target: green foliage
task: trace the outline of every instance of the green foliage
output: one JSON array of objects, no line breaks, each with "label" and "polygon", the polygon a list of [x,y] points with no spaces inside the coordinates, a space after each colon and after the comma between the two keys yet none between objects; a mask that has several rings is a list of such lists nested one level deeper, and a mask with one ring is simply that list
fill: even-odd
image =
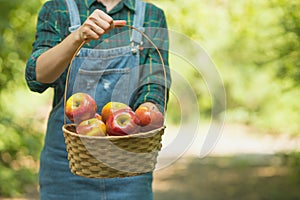
[{"label": "green foliage", "polygon": [[[300,17],[296,17],[291,20],[290,14],[294,12],[290,7],[295,7],[295,1],[286,1],[282,4],[283,1],[272,2],[254,1],[240,1],[229,6],[228,14],[232,29],[230,36],[232,42],[222,48],[216,58],[220,64],[223,76],[227,84],[228,100],[229,104],[228,115],[230,119],[234,120],[238,119],[245,123],[249,123],[275,133],[280,133],[297,134],[300,127],[299,123],[300,117],[297,113],[300,107],[296,100],[300,97],[300,92],[298,84],[299,62],[299,58],[298,39],[288,37],[292,33],[284,27],[287,22],[295,28],[300,21]],[[300,3],[298,1],[296,8]]]},{"label": "green foliage", "polygon": [[[40,149],[41,134],[36,132],[29,133],[30,129],[29,127],[25,127],[17,126],[15,123],[12,127],[12,123],[7,124],[2,122],[1,125],[1,131],[0,136],[1,140],[0,149],[1,154],[0,163],[0,181],[1,185],[0,190],[0,196],[14,196],[24,194],[28,185],[35,184],[37,180],[37,172],[38,162],[37,164],[38,153]],[[6,121],[9,122],[9,119]]]},{"label": "green foliage", "polygon": [[[300,126],[300,117],[298,113],[300,105],[297,101],[300,97],[299,79],[300,39],[300,16],[298,11],[300,7],[300,2],[296,0],[279,0],[267,1],[251,0],[241,1],[237,0],[229,1],[213,0],[215,1],[204,0],[200,1],[192,0],[187,3],[177,0],[172,1],[154,1],[166,10],[167,17],[169,21],[170,28],[183,33],[200,43],[208,52],[216,64],[223,78],[227,97],[227,105],[226,116],[227,121],[243,123],[256,126],[271,132],[276,133],[299,134]],[[205,90],[195,86],[200,108],[206,107],[206,117],[212,104],[202,103],[211,101]],[[189,75],[189,79],[199,82],[199,77],[195,78]],[[186,70],[185,66],[181,68]]]},{"label": "green foliage", "polygon": [[[32,117],[31,113],[26,111],[32,110],[31,105],[24,101],[22,106],[17,104],[25,99],[21,96],[15,95],[20,91],[27,91],[28,98],[28,90],[25,90],[24,70],[26,61],[30,53],[31,45],[34,39],[34,32],[37,13],[42,1],[31,0],[27,1],[0,1],[0,45],[1,49],[0,54],[0,136],[0,196],[17,196],[26,193],[26,188],[30,185],[37,183],[37,174],[39,153],[41,148],[43,135],[39,129],[35,124],[41,124],[40,119],[36,119]],[[22,110],[26,112],[18,112]]]},{"label": "green foliage", "polygon": [[25,192],[26,187],[31,184],[35,184],[37,180],[38,158],[41,147],[41,143],[43,136],[39,131],[35,130],[33,125],[35,121],[29,117],[22,121],[18,121],[15,116],[11,115],[8,111],[5,111],[0,114],[1,123],[0,124],[0,139],[0,185],[1,183],[0,192],[0,196],[14,196],[19,195]]},{"label": "green foliage", "polygon": [[275,46],[277,54],[275,58],[278,62],[277,67],[277,73],[276,75],[280,78],[285,78],[287,77],[295,81],[295,85],[300,79],[300,16],[299,12],[300,6],[300,2],[295,0],[290,1],[284,0],[274,0],[272,4],[272,9],[277,10],[279,14],[279,18],[278,23],[281,28],[281,35],[277,38],[280,40],[279,45]]},{"label": "green foliage", "polygon": [[24,73],[24,63],[28,57],[30,53],[31,45],[34,39],[34,32],[36,19],[36,15],[38,11],[39,6],[41,5],[41,1],[30,0],[28,1],[20,1],[22,2],[14,1],[1,1],[1,7],[0,18],[1,22],[0,31],[1,36],[0,41],[1,50],[0,69],[1,74],[0,77],[0,90],[11,86],[9,84],[16,85],[14,84],[23,85],[23,78],[19,75]]}]

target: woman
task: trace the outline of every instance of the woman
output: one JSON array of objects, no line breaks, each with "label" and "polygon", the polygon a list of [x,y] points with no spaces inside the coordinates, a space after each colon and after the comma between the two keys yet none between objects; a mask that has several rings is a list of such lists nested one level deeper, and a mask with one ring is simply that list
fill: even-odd
[{"label": "woman", "polygon": [[[167,28],[165,17],[163,11],[152,4],[134,0],[50,0],[44,4],[39,13],[35,41],[33,45],[33,50],[26,67],[26,80],[29,87],[32,91],[41,93],[50,87],[54,88],[53,108],[49,117],[44,146],[41,154],[39,178],[41,200],[54,199],[90,199],[116,199],[145,200],[153,198],[152,185],[152,172],[137,176],[121,178],[101,179],[91,179],[73,175],[70,171],[68,164],[67,155],[63,134],[61,130],[64,123],[64,111],[63,100],[67,70],[77,49],[84,43],[86,43],[73,60],[68,88],[68,96],[77,90],[76,81],[82,81],[79,85],[87,90],[91,83],[92,77],[80,76],[78,72],[82,67],[86,70],[91,70],[92,74],[96,74],[94,70],[106,71],[97,80],[95,84],[96,91],[89,91],[95,95],[99,111],[107,101],[121,101],[129,104],[134,110],[143,103],[150,102],[164,112],[165,85],[163,72],[161,66],[161,60],[154,48],[146,48],[150,46],[137,31],[132,31],[126,26],[115,28],[121,20],[125,20],[128,25],[134,26],[145,32],[161,50],[162,55],[167,71],[167,87],[171,86],[168,65],[168,35],[149,27]],[[93,69],[98,65],[101,69]],[[122,34],[126,30],[129,34]],[[103,51],[99,51],[100,46]]]}]

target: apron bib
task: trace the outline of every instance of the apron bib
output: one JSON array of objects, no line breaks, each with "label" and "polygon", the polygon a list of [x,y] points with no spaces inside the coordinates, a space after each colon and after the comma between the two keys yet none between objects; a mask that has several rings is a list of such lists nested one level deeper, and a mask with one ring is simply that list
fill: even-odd
[{"label": "apron bib", "polygon": [[[39,181],[40,185],[40,194],[41,200],[56,199],[73,200],[90,199],[88,200],[111,199],[149,200],[153,199],[152,188],[152,172],[138,176],[122,178],[100,179],[90,179],[74,175],[70,172],[65,143],[62,128],[64,120],[64,104],[62,98],[58,104],[52,110],[49,117],[44,147],[41,154],[40,163]],[[96,100],[99,114],[104,105],[110,101],[117,101],[132,105],[131,98],[138,86],[139,74],[139,55],[138,46],[141,42],[142,36],[133,29],[131,39],[133,45],[126,46],[110,49],[92,49],[82,48],[79,53],[74,59],[72,63],[67,90],[67,98],[77,92],[84,92],[89,94]],[[66,0],[70,16],[71,26],[69,30],[74,32],[81,24],[78,9],[74,0]],[[142,28],[145,9],[145,3],[137,0],[135,7],[136,9],[133,26]],[[66,123],[71,123],[68,119]]]}]

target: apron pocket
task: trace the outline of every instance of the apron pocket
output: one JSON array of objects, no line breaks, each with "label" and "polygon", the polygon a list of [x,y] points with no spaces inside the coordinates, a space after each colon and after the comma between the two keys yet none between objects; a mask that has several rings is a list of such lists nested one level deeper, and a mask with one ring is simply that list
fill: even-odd
[{"label": "apron pocket", "polygon": [[98,70],[93,70],[79,69],[77,75],[75,79],[74,86],[72,89],[73,93],[80,92],[88,93],[90,95],[96,100],[99,112],[105,104],[110,101],[117,101],[122,102],[128,104],[130,96],[128,91],[129,87],[130,79],[130,68],[123,68],[121,69],[114,69]]}]

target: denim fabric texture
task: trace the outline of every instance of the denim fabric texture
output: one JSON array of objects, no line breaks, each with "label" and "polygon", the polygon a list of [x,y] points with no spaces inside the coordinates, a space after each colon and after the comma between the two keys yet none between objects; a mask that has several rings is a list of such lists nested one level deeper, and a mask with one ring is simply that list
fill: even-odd
[{"label": "denim fabric texture", "polygon": [[[40,187],[40,196],[41,200],[117,200],[149,200],[153,199],[152,186],[152,172],[137,176],[122,178],[110,178],[106,179],[86,178],[75,175],[70,172],[65,143],[62,131],[64,112],[64,103],[62,98],[59,103],[52,109],[48,122],[44,148],[41,153],[39,179]],[[67,94],[67,97],[76,92],[84,92],[88,93],[96,99],[98,107],[102,107],[107,101],[121,101],[126,103],[130,103],[130,96],[137,85],[138,78],[139,52],[133,54],[132,49],[135,46],[126,46],[115,49],[88,49],[82,48],[78,56],[73,60],[70,75]],[[71,24],[71,29],[79,26],[77,12],[70,12]],[[73,0],[66,0],[69,4],[69,8],[76,9],[75,5]],[[136,10],[145,5],[142,3],[137,3]],[[142,19],[137,22],[143,24]],[[140,16],[135,17],[140,18]]]}]

